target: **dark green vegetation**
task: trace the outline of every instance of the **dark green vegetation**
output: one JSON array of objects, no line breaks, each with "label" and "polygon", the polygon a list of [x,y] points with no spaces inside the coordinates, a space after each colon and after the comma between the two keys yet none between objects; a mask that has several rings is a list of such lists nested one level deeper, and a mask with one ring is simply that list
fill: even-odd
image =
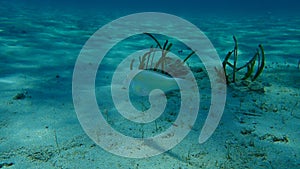
[{"label": "dark green vegetation", "polygon": [[[233,35],[234,45],[233,50],[229,51],[226,56],[222,63],[224,70],[225,75],[227,84],[234,83],[237,81],[242,81],[250,79],[252,82],[256,80],[263,71],[265,64],[265,54],[263,46],[260,43],[254,55],[247,63],[242,66],[238,67],[238,43],[237,38]],[[160,72],[165,72],[170,65],[170,58],[166,56],[171,49],[173,44],[167,40],[166,40],[164,44],[160,43],[155,36],[149,33],[143,33],[148,36],[155,41],[156,47],[151,46],[150,50],[143,55],[139,59],[139,69],[149,69]],[[171,65],[174,67],[180,67],[196,52],[192,50],[192,52],[187,56],[186,56],[184,60],[176,63],[176,65]],[[161,51],[162,53],[156,63],[153,63],[154,59],[154,55],[156,51]],[[237,76],[239,72],[246,73],[242,76]],[[130,67],[132,70],[134,60],[132,60]],[[233,63],[229,61],[233,59]],[[175,63],[174,61],[171,62]]]},{"label": "dark green vegetation", "polygon": [[[233,36],[234,42],[235,43],[233,51],[229,51],[225,58],[223,62],[223,66],[226,78],[227,84],[231,83],[235,83],[237,78],[236,76],[238,72],[242,70],[247,69],[247,70],[244,76],[239,80],[246,80],[250,78],[252,80],[250,81],[255,81],[262,72],[264,68],[265,64],[265,57],[263,45],[259,44],[255,54],[254,55],[246,64],[240,67],[237,67],[238,55],[238,44],[237,40],[235,36]],[[226,68],[227,65],[232,69],[231,74],[229,74],[227,69]],[[231,57],[233,53],[233,63],[229,62],[229,60]],[[257,62],[256,71],[254,70],[256,64]]]},{"label": "dark green vegetation", "polygon": [[[166,40],[164,44],[162,45],[152,34],[148,33],[143,33],[148,36],[154,40],[156,44],[156,47],[151,46],[150,50],[144,54],[144,55],[139,58],[139,69],[147,69],[151,68],[154,70],[158,70],[165,71],[166,69],[166,64],[170,64],[168,63],[167,63],[170,59],[171,58],[167,57],[168,52],[170,51],[173,44]],[[156,63],[153,63],[154,57],[155,52],[159,50],[163,51],[160,57]],[[192,51],[184,60],[183,62],[176,64],[183,64],[196,52]],[[134,60],[132,60],[130,68],[132,69],[132,67]],[[176,65],[179,66],[181,65]]]}]

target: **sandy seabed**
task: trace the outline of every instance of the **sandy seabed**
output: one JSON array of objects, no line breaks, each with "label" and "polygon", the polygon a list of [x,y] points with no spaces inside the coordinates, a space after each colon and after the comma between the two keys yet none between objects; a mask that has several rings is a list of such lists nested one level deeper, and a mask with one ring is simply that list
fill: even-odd
[{"label": "sandy seabed", "polygon": [[[201,101],[199,114],[196,123],[189,134],[182,142],[172,149],[160,155],[143,159],[132,159],[117,156],[107,152],[95,144],[86,134],[81,127],[76,115],[72,100],[72,75],[75,62],[81,48],[89,37],[99,28],[122,14],[111,15],[104,13],[92,17],[78,13],[74,13],[46,10],[38,12],[34,9],[9,6],[9,8],[2,7],[1,12],[6,14],[0,16],[0,128],[0,168],[129,168],[133,169],[142,168],[253,168],[300,168],[300,71],[297,66],[300,53],[300,17],[290,16],[275,17],[270,14],[263,16],[242,18],[218,17],[205,18],[197,17],[184,17],[204,31],[216,48],[222,59],[233,46],[232,33],[238,37],[240,44],[241,61],[248,60],[247,56],[252,54],[260,42],[264,45],[266,54],[266,66],[263,73],[251,87],[239,82],[228,86],[226,107],[218,128],[210,139],[203,144],[197,143],[201,127],[209,109],[210,87],[205,71],[199,71],[202,64],[190,63],[201,90]],[[114,59],[115,55],[111,52],[111,57],[106,58],[107,65],[98,76],[96,93],[100,100],[109,97],[106,80],[113,72],[111,65],[117,64],[120,59]],[[105,109],[109,112],[108,119],[113,126],[120,131],[137,136],[142,132],[138,127],[131,126],[125,122],[120,121],[112,104],[104,101],[99,107]],[[159,129],[152,125],[147,126],[143,132],[147,135],[157,134],[169,127],[174,119],[172,112],[168,112],[158,123]],[[177,96],[175,91],[171,99]]]}]

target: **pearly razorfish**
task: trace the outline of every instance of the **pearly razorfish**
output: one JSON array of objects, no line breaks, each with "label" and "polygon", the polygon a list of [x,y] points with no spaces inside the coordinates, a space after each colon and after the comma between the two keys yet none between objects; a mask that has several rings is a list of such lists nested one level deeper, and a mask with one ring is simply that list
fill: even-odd
[{"label": "pearly razorfish", "polygon": [[140,72],[132,79],[130,87],[130,90],[136,94],[136,95],[143,96],[149,95],[151,91],[155,89],[159,89],[166,93],[174,90],[178,90],[179,89],[178,82],[182,81],[184,84],[186,80],[179,78],[174,78],[169,74],[165,72],[160,71],[151,69],[147,70],[147,69]]}]

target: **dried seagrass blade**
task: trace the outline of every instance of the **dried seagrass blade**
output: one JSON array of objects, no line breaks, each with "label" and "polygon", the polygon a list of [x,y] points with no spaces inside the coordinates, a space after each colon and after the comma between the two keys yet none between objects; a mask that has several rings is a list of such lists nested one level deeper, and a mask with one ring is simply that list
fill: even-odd
[{"label": "dried seagrass blade", "polygon": [[142,57],[139,57],[139,63],[140,61],[139,68],[140,69],[144,69],[145,67],[145,63],[147,55],[149,57],[152,52],[152,49],[150,49],[150,51],[145,53]]},{"label": "dried seagrass blade", "polygon": [[151,55],[152,54],[154,50],[153,45],[150,47],[149,55],[148,53],[147,58],[146,68],[145,69],[149,68],[148,67]]},{"label": "dried seagrass blade", "polygon": [[[160,58],[157,63],[156,63],[154,68],[156,69],[160,68],[158,67],[163,64],[164,57],[160,57]],[[163,67],[163,66],[162,65],[162,67]]]}]

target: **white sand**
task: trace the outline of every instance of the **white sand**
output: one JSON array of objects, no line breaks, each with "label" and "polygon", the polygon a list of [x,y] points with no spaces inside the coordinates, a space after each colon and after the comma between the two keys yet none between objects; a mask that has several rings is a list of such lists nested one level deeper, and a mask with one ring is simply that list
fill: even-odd
[{"label": "white sand", "polygon": [[[239,20],[216,19],[214,23],[208,22],[202,28],[212,40],[220,55],[224,57],[227,51],[232,49],[231,34],[235,34],[238,38],[241,45],[241,55],[253,52],[259,43],[263,43],[265,47],[267,60],[267,67],[257,81],[258,84],[264,84],[265,93],[251,91],[246,87],[237,85],[229,87],[226,106],[222,119],[219,126],[211,138],[203,144],[198,144],[198,137],[209,107],[210,96],[209,83],[204,71],[194,75],[199,78],[201,93],[201,106],[199,115],[196,123],[189,135],[178,145],[170,151],[154,157],[143,159],[129,159],[113,155],[98,147],[83,131],[77,119],[73,106],[71,89],[72,81],[72,73],[76,58],[82,46],[90,35],[106,21],[99,23],[97,18],[80,24],[82,18],[70,15],[51,16],[53,25],[50,29],[46,19],[47,11],[40,15],[33,15],[31,10],[26,10],[24,14],[26,22],[19,18],[13,21],[0,15],[1,24],[0,81],[0,164],[5,168],[127,168],[133,169],[142,168],[239,168],[300,168],[300,72],[297,67],[299,55],[299,38],[300,32],[287,23],[284,27],[276,27],[276,18],[268,22],[275,23],[273,28],[267,27],[255,30],[251,26],[260,18],[253,18],[243,23]],[[126,126],[127,122],[119,121],[120,117],[113,115],[117,113],[113,105],[107,105],[104,100],[103,107],[110,113],[109,118],[111,124],[121,131],[135,136],[140,135],[139,129],[132,126]],[[111,75],[113,68],[109,67],[98,76],[96,91],[99,100],[109,96],[107,85],[101,86],[102,82],[108,83],[105,78]],[[145,131],[148,136],[158,132],[153,125],[148,125]],[[289,32],[285,32],[289,40],[275,40],[281,38],[281,32],[288,28]],[[163,130],[172,124],[162,120],[158,123]],[[24,93],[26,98],[18,100],[12,99],[19,93]],[[204,22],[203,18],[194,18],[193,22]],[[107,58],[112,64],[121,61]],[[299,26],[299,19],[292,23]],[[190,63],[193,67],[198,63]]]}]

